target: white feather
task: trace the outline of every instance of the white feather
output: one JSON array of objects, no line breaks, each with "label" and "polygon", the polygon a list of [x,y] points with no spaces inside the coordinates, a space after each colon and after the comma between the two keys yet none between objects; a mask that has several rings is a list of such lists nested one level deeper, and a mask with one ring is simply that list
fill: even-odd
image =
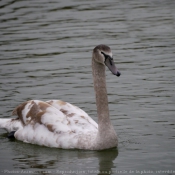
[{"label": "white feather", "polygon": [[0,128],[5,129],[7,132],[16,131],[19,129],[21,129],[23,127],[20,121],[19,120],[9,119],[0,119]]},{"label": "white feather", "polygon": [[52,147],[63,148],[80,148],[83,146],[79,144],[81,138],[91,135],[92,138],[95,139],[98,130],[98,126],[96,122],[89,117],[88,114],[79,108],[69,103],[64,102],[59,100],[53,100],[45,102],[36,100],[33,100],[26,103],[20,105],[22,106],[16,108],[18,111],[18,116],[21,112],[21,119],[24,126],[21,123],[13,121],[13,125],[11,119],[1,119],[0,123],[0,127],[5,129],[9,132],[16,130],[15,134],[15,138],[24,142]]}]

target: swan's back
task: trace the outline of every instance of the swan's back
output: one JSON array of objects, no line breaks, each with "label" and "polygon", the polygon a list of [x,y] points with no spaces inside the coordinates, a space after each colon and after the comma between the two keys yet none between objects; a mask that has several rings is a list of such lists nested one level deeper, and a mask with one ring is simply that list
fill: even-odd
[{"label": "swan's back", "polygon": [[13,111],[13,114],[18,116],[24,126],[20,129],[16,131],[15,136],[17,139],[25,142],[52,147],[65,148],[78,148],[84,146],[80,144],[80,138],[86,138],[90,134],[92,138],[96,136],[98,130],[98,126],[96,122],[89,117],[88,114],[79,108],[69,103],[64,102],[59,100],[52,100],[45,102],[36,100],[32,100],[21,104]]}]

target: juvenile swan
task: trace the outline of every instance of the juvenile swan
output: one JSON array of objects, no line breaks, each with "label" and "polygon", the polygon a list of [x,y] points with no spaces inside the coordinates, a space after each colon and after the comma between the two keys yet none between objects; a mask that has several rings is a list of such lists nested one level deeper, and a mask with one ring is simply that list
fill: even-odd
[{"label": "juvenile swan", "polygon": [[105,68],[105,64],[113,74],[120,77],[120,73],[117,69],[114,63],[111,50],[108,46],[104,45],[98,45],[93,49],[92,60],[92,69],[94,84],[94,88],[96,96],[96,102],[98,118],[98,124],[85,112],[79,108],[69,103],[59,100],[50,100],[45,102],[37,100],[33,100],[22,103],[13,110],[12,114],[18,116],[16,119],[0,119],[0,128],[4,128],[10,133],[8,137],[14,136],[18,140],[29,143],[47,146],[48,147],[54,147],[66,149],[77,149],[96,150],[100,150],[112,148],[117,146],[118,142],[116,133],[112,125],[109,117],[109,113],[107,93],[106,87]]}]

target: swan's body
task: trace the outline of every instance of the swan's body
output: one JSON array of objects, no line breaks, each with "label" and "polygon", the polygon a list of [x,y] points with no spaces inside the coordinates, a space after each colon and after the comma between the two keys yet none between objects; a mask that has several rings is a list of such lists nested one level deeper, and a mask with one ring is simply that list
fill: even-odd
[{"label": "swan's body", "polygon": [[52,100],[44,102],[43,101],[35,100],[28,101],[21,104],[15,108],[12,114],[19,117],[15,119],[0,119],[0,128],[4,128],[9,132],[16,131],[14,135],[15,138],[24,142],[52,147],[62,148],[67,149],[80,149],[97,150],[101,150],[116,147],[118,143],[116,133],[110,121],[109,114],[107,94],[106,88],[105,71],[105,63],[114,75],[120,76],[120,74],[116,68],[113,61],[111,51],[109,47],[105,45],[99,45],[94,48],[93,52],[92,61],[92,65],[94,81],[94,87],[96,94],[96,101],[97,107],[98,121],[99,125],[85,112],[79,108],[69,103],[64,102],[59,100]]}]

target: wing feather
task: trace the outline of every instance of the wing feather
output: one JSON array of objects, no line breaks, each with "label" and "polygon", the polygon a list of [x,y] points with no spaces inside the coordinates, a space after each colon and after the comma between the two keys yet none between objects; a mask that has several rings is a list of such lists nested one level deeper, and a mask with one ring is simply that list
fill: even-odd
[{"label": "wing feather", "polygon": [[88,138],[91,134],[93,139],[98,132],[98,126],[96,122],[88,116],[88,114],[79,108],[69,103],[64,102],[60,100],[52,100],[44,102],[37,100],[32,100],[23,103],[14,109],[13,114],[17,115],[21,121],[23,127],[19,128],[15,134],[15,137],[19,140],[30,143],[52,147],[67,148],[78,148],[79,139],[84,137],[82,135],[88,135]]}]

